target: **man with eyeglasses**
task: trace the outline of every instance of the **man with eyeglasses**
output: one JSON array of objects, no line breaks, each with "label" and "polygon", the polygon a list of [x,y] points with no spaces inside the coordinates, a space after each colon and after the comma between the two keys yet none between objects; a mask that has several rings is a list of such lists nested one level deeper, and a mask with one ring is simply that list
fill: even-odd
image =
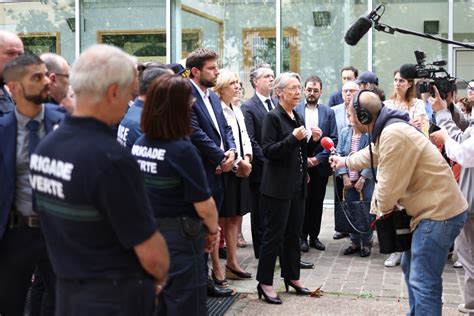
[{"label": "man with eyeglasses", "polygon": [[69,96],[70,83],[69,82],[69,74],[70,68],[68,62],[60,55],[52,53],[45,53],[40,56],[48,70],[48,78],[51,80],[49,102],[45,103],[46,106],[65,114],[71,114],[74,109],[74,103],[68,100]]},{"label": "man with eyeglasses", "polygon": [[[306,252],[312,247],[321,251],[325,251],[325,246],[319,239],[321,224],[323,205],[328,179],[332,171],[328,163],[328,158],[330,153],[319,145],[313,154],[308,154],[307,163],[309,177],[308,190],[306,201],[305,215],[300,243],[302,252]],[[336,145],[338,138],[335,118],[333,109],[319,103],[319,100],[323,92],[322,83],[321,79],[317,76],[311,76],[305,80],[304,89],[305,100],[300,103],[296,110],[304,120],[309,142],[311,134],[311,128],[318,127],[323,131],[321,137],[330,137]],[[308,235],[309,237],[309,247],[308,244]]]},{"label": "man with eyeglasses", "polygon": [[[346,84],[349,81],[353,81],[358,78],[358,69],[352,66],[348,66],[341,69],[341,75],[342,85]],[[344,102],[343,97],[342,91],[340,90],[339,90],[331,94],[328,104],[329,108],[335,106]]]},{"label": "man with eyeglasses", "polygon": [[[354,95],[360,90],[358,84],[354,81],[347,81],[343,86],[342,90],[343,102],[333,107],[332,108],[335,114],[335,118],[337,127],[338,138],[340,136],[341,132],[344,128],[348,126],[349,122],[347,114],[347,110],[350,103]],[[343,196],[343,189],[344,185],[341,177],[336,177],[336,189],[335,196]],[[349,234],[342,232],[338,232],[336,231],[333,236],[333,239],[338,240],[349,236]]]},{"label": "man with eyeglasses", "polygon": [[0,118],[7,113],[13,111],[15,107],[15,105],[9,92],[5,87],[4,76],[3,74],[5,65],[12,60],[16,58],[24,53],[24,49],[23,44],[20,38],[15,34],[8,31],[0,30]]}]

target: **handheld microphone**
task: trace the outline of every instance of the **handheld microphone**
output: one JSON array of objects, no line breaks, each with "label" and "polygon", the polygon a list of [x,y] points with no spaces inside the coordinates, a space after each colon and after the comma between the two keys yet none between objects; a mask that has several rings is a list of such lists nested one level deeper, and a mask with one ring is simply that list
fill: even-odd
[{"label": "handheld microphone", "polygon": [[323,148],[331,152],[331,155],[334,155],[339,156],[339,155],[336,150],[334,146],[334,143],[331,138],[327,137],[323,137],[320,141],[321,144]]},{"label": "handheld microphone", "polygon": [[355,46],[359,41],[370,29],[373,25],[374,21],[376,24],[381,16],[376,12],[383,6],[380,4],[366,16],[362,16],[357,19],[349,28],[346,32],[344,39],[348,45]]}]

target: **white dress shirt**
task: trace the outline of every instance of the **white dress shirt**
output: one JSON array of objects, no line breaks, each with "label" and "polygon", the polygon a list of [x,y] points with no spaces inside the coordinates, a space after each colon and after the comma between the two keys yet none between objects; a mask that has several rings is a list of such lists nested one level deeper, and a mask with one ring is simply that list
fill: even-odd
[{"label": "white dress shirt", "polygon": [[314,106],[309,106],[306,102],[305,107],[305,126],[307,134],[307,139],[309,140],[312,136],[311,128],[318,127],[319,121],[318,105]]},{"label": "white dress shirt", "polygon": [[275,108],[275,104],[273,103],[271,98],[270,96],[266,97],[262,95],[257,92],[256,93],[257,97],[259,98],[265,110],[268,112],[268,107],[266,101],[268,99],[269,99],[272,105],[272,109]]}]

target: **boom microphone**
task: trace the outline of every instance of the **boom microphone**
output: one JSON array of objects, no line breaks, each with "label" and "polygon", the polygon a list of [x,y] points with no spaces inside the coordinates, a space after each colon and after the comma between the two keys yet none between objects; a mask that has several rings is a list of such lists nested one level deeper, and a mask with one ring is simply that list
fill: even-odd
[{"label": "boom microphone", "polygon": [[327,137],[323,137],[320,142],[323,148],[331,152],[331,155],[337,155],[338,157],[338,154],[334,146],[334,143],[331,138]]},{"label": "boom microphone", "polygon": [[376,9],[372,10],[367,16],[362,16],[357,19],[349,28],[346,33],[344,39],[347,44],[352,46],[356,45],[359,41],[370,29],[373,25],[373,22],[377,22],[380,17],[377,12],[383,5],[379,5]]}]

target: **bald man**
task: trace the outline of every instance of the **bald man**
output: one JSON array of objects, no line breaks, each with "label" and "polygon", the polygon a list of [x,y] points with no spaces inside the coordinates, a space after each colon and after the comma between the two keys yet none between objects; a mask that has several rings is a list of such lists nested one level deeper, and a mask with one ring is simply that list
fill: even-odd
[{"label": "bald man", "polygon": [[74,108],[74,103],[68,102],[68,94],[70,87],[69,77],[70,69],[68,62],[60,55],[52,53],[45,53],[40,56],[47,68],[48,72],[48,77],[51,81],[50,88],[50,101],[45,105],[65,114],[73,113]]},{"label": "bald man", "polygon": [[[377,167],[377,181],[372,200],[371,211],[381,215],[391,213],[394,205],[399,204],[406,208],[407,214],[411,216],[410,228],[412,232],[411,248],[403,253],[401,265],[408,288],[410,310],[408,315],[441,315],[442,274],[450,247],[464,225],[467,217],[466,210],[468,205],[459,188],[448,165],[439,151],[422,132],[408,123],[409,119],[408,114],[382,106],[380,99],[375,93],[368,91],[361,91],[353,97],[349,110],[355,119],[354,125],[363,133],[369,133],[372,141],[373,165]],[[371,167],[371,154],[368,147],[346,157],[332,156],[330,160],[333,168],[339,169],[345,166],[350,169],[357,170]]]},{"label": "bald man", "polygon": [[5,88],[5,84],[3,74],[5,66],[7,63],[24,53],[24,49],[23,44],[21,40],[17,35],[13,33],[8,31],[0,30],[0,117],[14,110],[15,106],[10,94]]}]

